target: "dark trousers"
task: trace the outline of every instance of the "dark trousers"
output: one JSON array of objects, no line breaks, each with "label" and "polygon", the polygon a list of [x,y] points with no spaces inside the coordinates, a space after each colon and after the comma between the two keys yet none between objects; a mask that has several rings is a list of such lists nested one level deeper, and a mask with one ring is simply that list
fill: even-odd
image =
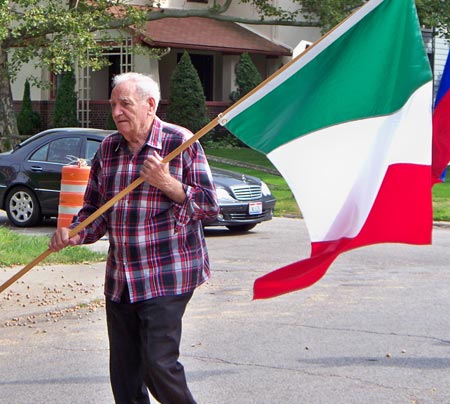
[{"label": "dark trousers", "polygon": [[107,300],[106,307],[108,331],[110,346],[110,374],[111,384],[116,404],[150,404],[147,387],[154,397],[162,404],[196,404],[187,386],[183,365],[178,362],[182,327],[182,318],[187,304],[194,293],[189,293],[181,295],[160,297],[132,304],[126,303],[115,303]]}]

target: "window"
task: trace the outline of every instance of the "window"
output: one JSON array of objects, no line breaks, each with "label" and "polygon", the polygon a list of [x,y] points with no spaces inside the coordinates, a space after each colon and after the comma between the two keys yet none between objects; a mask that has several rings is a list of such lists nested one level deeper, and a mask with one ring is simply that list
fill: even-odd
[{"label": "window", "polygon": [[47,156],[49,145],[50,144],[46,144],[46,145],[42,147],[35,152],[34,152],[30,158],[30,160],[35,161],[47,161]]},{"label": "window", "polygon": [[[212,55],[194,54],[189,54],[191,61],[193,65],[196,69],[201,82],[203,88],[206,101],[213,101],[213,61],[214,59]],[[181,58],[182,54],[181,53],[177,55],[177,63]]]},{"label": "window", "polygon": [[88,162],[89,165],[91,165],[91,161],[93,158],[100,144],[100,142],[96,140],[88,139],[86,145],[86,150],[85,157]]},{"label": "window", "polygon": [[81,139],[77,137],[78,138],[68,138],[58,139],[47,144],[42,147],[32,154],[30,160],[35,161],[44,161],[53,163],[66,164],[71,162],[70,156],[79,156],[80,152]]}]

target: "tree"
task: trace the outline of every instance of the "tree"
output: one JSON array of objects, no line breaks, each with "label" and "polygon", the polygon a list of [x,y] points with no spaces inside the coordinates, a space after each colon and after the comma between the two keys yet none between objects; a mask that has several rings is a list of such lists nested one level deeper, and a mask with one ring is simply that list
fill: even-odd
[{"label": "tree", "polygon": [[235,102],[241,98],[249,92],[254,88],[261,83],[262,79],[260,74],[256,67],[252,61],[248,53],[244,52],[241,56],[239,61],[236,65],[235,69],[237,90],[233,92],[230,96],[231,101]]},{"label": "tree", "polygon": [[24,93],[22,102],[22,106],[17,118],[19,133],[22,136],[29,136],[35,133],[40,130],[41,119],[39,113],[32,111],[32,104],[30,94],[30,85],[27,79],[24,86]]},{"label": "tree", "polygon": [[[149,0],[147,5],[135,7],[127,0],[70,0],[64,1],[42,0],[17,0],[15,1],[0,1],[0,133],[4,136],[10,137],[17,133],[17,123],[14,111],[10,83],[15,77],[23,64],[32,62],[41,67],[45,67],[57,74],[71,70],[76,63],[79,67],[90,66],[94,71],[106,66],[106,58],[102,57],[105,43],[111,39],[108,34],[112,30],[117,30],[133,28],[134,33],[143,35],[142,24],[147,21],[170,17],[180,17],[199,16],[227,21],[250,22],[261,24],[272,24],[295,25],[295,13],[284,12],[280,8],[269,5],[269,0],[244,0],[253,5],[262,17],[250,20],[224,14],[236,0],[226,0],[221,4],[214,2],[213,7],[198,9],[164,9],[155,7],[154,2]],[[30,77],[35,85],[41,78]],[[300,25],[312,25],[308,22],[301,22]],[[156,56],[162,51],[154,50]],[[121,39],[115,37],[116,43]]]},{"label": "tree", "polygon": [[208,123],[206,104],[203,88],[197,72],[190,59],[189,55],[185,50],[171,77],[170,88],[169,102],[167,114],[167,119],[176,124],[180,125],[189,129],[194,133]]},{"label": "tree", "polygon": [[[294,0],[300,6],[305,17],[311,22],[316,22],[322,28],[322,32],[326,32],[334,26],[341,22],[344,18],[367,1],[359,0]],[[415,0],[421,25],[427,28],[435,28],[438,34],[445,37],[450,38],[450,1],[446,0]]]},{"label": "tree", "polygon": [[77,98],[75,90],[75,77],[73,71],[71,70],[63,74],[59,88],[57,90],[53,120],[54,127],[79,127],[79,122],[77,118]]},{"label": "tree", "polygon": [[[81,67],[89,66],[95,71],[106,65],[106,59],[102,57],[103,45],[109,40],[108,31],[132,28],[136,34],[142,34],[141,27],[144,22],[163,18],[174,17],[178,18],[196,16],[240,23],[294,26],[322,26],[327,21],[324,17],[328,11],[342,8],[346,13],[352,11],[344,6],[349,3],[359,3],[353,0],[286,0],[292,2],[291,12],[272,4],[272,0],[214,0],[212,6],[207,8],[171,9],[161,8],[150,0],[146,6],[133,7],[128,0],[68,0],[64,1],[44,0],[17,0],[15,1],[0,1],[0,135],[11,137],[18,132],[10,84],[23,64],[34,61],[36,65],[43,66],[57,74],[71,70],[76,63]],[[448,27],[450,15],[448,1],[438,0],[417,0],[422,23],[430,27]],[[237,2],[251,5],[256,11],[256,18],[250,19],[226,14],[232,4]],[[301,13],[307,13],[308,19],[298,18]],[[40,78],[29,78],[36,84]]]}]

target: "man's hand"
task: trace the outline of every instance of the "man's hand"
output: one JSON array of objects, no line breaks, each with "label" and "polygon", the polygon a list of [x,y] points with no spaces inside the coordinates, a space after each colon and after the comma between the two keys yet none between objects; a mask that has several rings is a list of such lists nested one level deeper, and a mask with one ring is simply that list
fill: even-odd
[{"label": "man's hand", "polygon": [[171,176],[169,169],[169,164],[162,162],[162,158],[156,151],[145,160],[140,175],[145,181],[151,185],[159,189],[167,196],[176,202],[181,204],[186,197],[182,184],[177,180]]},{"label": "man's hand", "polygon": [[147,183],[159,189],[163,190],[168,188],[173,178],[171,176],[169,170],[169,163],[162,163],[162,158],[156,151],[145,160],[141,171],[141,175]]},{"label": "man's hand", "polygon": [[53,235],[48,245],[49,249],[55,252],[59,251],[64,248],[70,245],[71,246],[78,245],[80,241],[80,237],[78,234],[71,238],[69,238],[69,229],[64,227],[56,230]]}]

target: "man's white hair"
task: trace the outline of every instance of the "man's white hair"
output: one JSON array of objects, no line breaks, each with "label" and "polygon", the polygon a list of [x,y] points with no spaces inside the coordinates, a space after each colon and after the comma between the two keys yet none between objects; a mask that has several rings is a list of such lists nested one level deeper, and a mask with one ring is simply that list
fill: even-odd
[{"label": "man's white hair", "polygon": [[149,75],[133,72],[127,72],[129,73],[124,73],[114,76],[112,83],[113,88],[120,84],[124,82],[131,81],[136,82],[136,87],[142,99],[146,99],[150,97],[154,98],[157,108],[160,100],[160,91],[158,83]]}]

